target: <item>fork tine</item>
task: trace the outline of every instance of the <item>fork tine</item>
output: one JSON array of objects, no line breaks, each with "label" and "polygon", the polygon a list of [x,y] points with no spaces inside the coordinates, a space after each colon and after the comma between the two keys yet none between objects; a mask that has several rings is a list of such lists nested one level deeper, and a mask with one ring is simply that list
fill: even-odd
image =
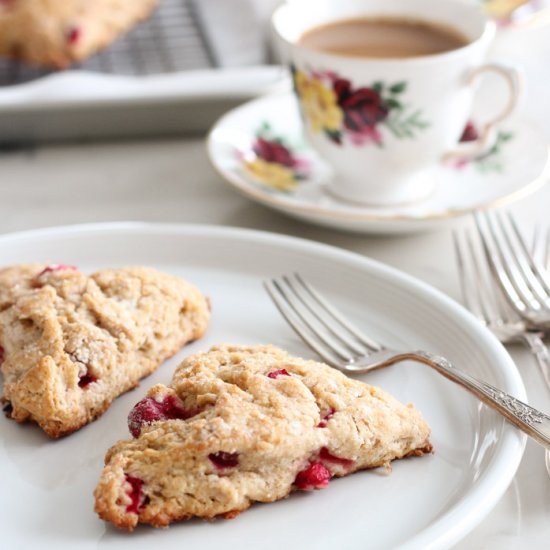
[{"label": "fork tine", "polygon": [[465,232],[461,243],[457,232],[453,234],[460,283],[465,304],[469,310],[487,325],[493,325],[509,321],[509,313],[504,307],[503,300],[496,294],[498,290],[494,286],[489,268],[482,252],[474,242],[471,232]]},{"label": "fork tine", "polygon": [[550,284],[549,277],[544,268],[541,269],[541,267],[529,250],[522,234],[514,218],[510,212],[508,212],[507,216],[510,226],[521,249],[527,266],[526,269],[529,274],[534,280],[533,288],[540,291],[539,297],[547,307],[550,305],[550,301],[549,297],[550,293]]},{"label": "fork tine", "polygon": [[532,250],[532,256],[545,271],[546,279],[549,275],[550,265],[550,227],[545,231],[541,228],[540,224],[536,224],[533,234],[531,252]]},{"label": "fork tine", "polygon": [[[493,224],[491,222],[489,215],[485,213],[475,212],[474,217],[476,226],[485,254],[494,277],[499,281],[504,294],[510,302],[513,308],[520,313],[525,313],[529,306],[531,298],[526,298],[526,294],[532,296],[532,294],[521,279],[518,287],[518,280],[512,276],[510,266],[502,248],[497,240]],[[538,302],[534,302],[533,309],[540,309]]]},{"label": "fork tine", "polygon": [[322,345],[331,353],[338,358],[340,362],[352,363],[358,355],[364,355],[368,354],[368,350],[362,347],[358,352],[351,348],[342,340],[337,337],[335,338],[333,332],[326,329],[326,323],[320,322],[316,316],[312,314],[301,298],[296,296],[292,288],[287,285],[287,280],[283,279],[278,280],[274,279],[272,281],[274,287],[282,298],[286,301],[287,307],[291,309],[295,317],[298,318],[310,336],[316,339],[318,345]]},{"label": "fork tine", "polygon": [[540,309],[541,305],[541,292],[540,285],[536,280],[529,265],[529,261],[526,257],[529,253],[516,245],[513,241],[511,233],[507,227],[502,215],[496,213],[495,217],[499,230],[498,236],[494,227],[490,222],[493,237],[504,259],[504,265],[509,268],[509,272],[512,279],[515,282],[518,292],[523,294],[524,299],[535,309]]},{"label": "fork tine", "polygon": [[297,273],[292,276],[283,276],[278,279],[273,279],[264,285],[270,296],[290,324],[309,346],[331,364],[352,363],[359,357],[365,357],[375,352],[384,350],[379,344],[364,335]]},{"label": "fork tine", "polygon": [[[365,335],[354,325],[349,321],[331,304],[322,296],[307,282],[297,273],[294,274],[296,279],[300,284],[314,300],[320,309],[320,311],[331,316],[333,320],[346,330],[371,351],[379,351],[383,348],[379,344]],[[320,317],[323,314],[319,313]]]},{"label": "fork tine", "polygon": [[287,276],[281,277],[294,294],[316,319],[322,325],[345,346],[356,354],[363,355],[369,353],[370,350],[363,345],[357,343],[357,341],[350,337],[349,333],[342,331],[341,327],[335,323],[333,319],[324,315],[315,304],[311,302],[312,291],[298,274],[294,274],[294,280]]},{"label": "fork tine", "polygon": [[341,370],[340,362],[337,356],[333,354],[327,349],[317,340],[311,336],[305,325],[300,320],[293,308],[289,304],[285,297],[281,294],[273,281],[264,281],[263,285],[275,305],[282,315],[295,331],[309,347],[323,359],[327,363]]},{"label": "fork tine", "polygon": [[[326,322],[321,322],[310,310],[301,297],[297,296],[295,291],[289,284],[288,277],[284,277],[279,280],[273,279],[274,285],[279,292],[286,300],[288,304],[313,336],[314,336],[325,346],[342,360],[348,362],[352,361],[358,352],[356,352],[341,339],[334,336],[334,331],[326,329]],[[359,354],[367,353],[365,349],[360,349]]]},{"label": "fork tine", "polygon": [[513,256],[516,260],[516,264],[526,283],[542,307],[550,310],[550,300],[549,295],[550,289],[547,284],[542,273],[529,250],[523,237],[510,213],[507,214],[508,223],[503,221],[503,215],[497,218],[501,230]]},{"label": "fork tine", "polygon": [[467,308],[477,317],[485,323],[487,320],[484,312],[481,307],[480,302],[477,298],[477,293],[474,292],[475,284],[472,277],[472,273],[467,266],[466,255],[463,242],[460,240],[458,231],[453,231],[452,235],[455,252],[456,261],[463,300]]}]

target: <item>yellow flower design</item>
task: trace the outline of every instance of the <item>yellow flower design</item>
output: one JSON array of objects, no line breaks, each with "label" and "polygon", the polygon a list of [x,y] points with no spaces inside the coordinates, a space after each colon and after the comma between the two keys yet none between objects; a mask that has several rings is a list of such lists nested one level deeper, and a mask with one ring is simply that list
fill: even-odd
[{"label": "yellow flower design", "polygon": [[280,164],[265,161],[261,159],[244,162],[244,166],[247,170],[256,180],[265,185],[281,191],[291,191],[297,186],[297,182],[292,171],[287,167]]},{"label": "yellow flower design", "polygon": [[503,19],[510,16],[515,9],[522,5],[527,3],[527,0],[486,0],[484,3],[483,8],[487,14],[493,17],[499,18]]},{"label": "yellow flower design", "polygon": [[337,97],[335,93],[332,89],[325,86],[322,81],[314,77],[308,78],[302,71],[296,71],[295,76],[295,83],[305,114],[314,132],[319,132],[323,130],[336,131],[340,129],[343,119],[343,114],[337,103]]}]

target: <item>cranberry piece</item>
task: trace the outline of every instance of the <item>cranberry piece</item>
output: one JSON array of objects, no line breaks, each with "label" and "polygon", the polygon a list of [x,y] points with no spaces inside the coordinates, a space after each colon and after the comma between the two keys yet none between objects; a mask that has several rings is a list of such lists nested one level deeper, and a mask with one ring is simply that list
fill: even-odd
[{"label": "cranberry piece", "polygon": [[319,462],[315,462],[310,464],[307,468],[298,473],[294,482],[295,488],[302,490],[306,490],[321,489],[327,487],[332,475],[322,463]]},{"label": "cranberry piece", "polygon": [[354,465],[354,460],[339,457],[332,455],[326,447],[323,447],[320,452],[320,459],[323,461],[347,467]]},{"label": "cranberry piece", "polygon": [[149,502],[149,498],[144,496],[143,491],[143,487],[144,483],[142,479],[130,475],[125,473],[125,480],[130,484],[131,488],[127,493],[130,498],[132,502],[126,508],[126,513],[134,513],[138,514],[145,506]]},{"label": "cranberry piece", "polygon": [[208,455],[209,458],[218,469],[230,468],[238,466],[239,462],[239,457],[238,453],[232,453],[221,451],[216,453],[212,453]]},{"label": "cranberry piece", "polygon": [[37,276],[37,278],[47,273],[51,272],[67,270],[77,270],[77,267],[72,265],[60,264],[53,264],[49,265],[40,272]]},{"label": "cranberry piece", "polygon": [[78,383],[79,387],[83,388],[87,388],[90,384],[94,383],[97,381],[97,377],[91,374],[87,373],[86,373],[79,377],[79,381]]},{"label": "cranberry piece", "polygon": [[5,358],[5,351],[3,347],[1,345],[0,348],[0,365],[4,362]]},{"label": "cranberry piece", "polygon": [[68,44],[73,45],[77,43],[81,37],[82,31],[81,27],[77,26],[72,26],[69,30],[67,34],[67,40]]},{"label": "cranberry piece", "polygon": [[272,371],[267,374],[268,378],[277,379],[278,377],[285,376],[290,376],[290,375],[286,369],[282,369],[278,370]]},{"label": "cranberry piece", "polygon": [[328,422],[332,417],[335,414],[336,410],[331,408],[327,414],[322,418],[317,427],[324,428],[327,426]]},{"label": "cranberry piece", "polygon": [[199,409],[188,411],[182,408],[177,398],[173,395],[167,395],[161,403],[150,397],[144,398],[136,404],[129,414],[128,419],[128,426],[131,434],[137,438],[140,434],[142,425],[161,420],[178,419],[185,420],[201,412]]},{"label": "cranberry piece", "polygon": [[460,142],[467,142],[474,141],[479,138],[479,134],[477,129],[473,122],[469,121],[466,125],[464,129],[463,133],[460,139]]}]

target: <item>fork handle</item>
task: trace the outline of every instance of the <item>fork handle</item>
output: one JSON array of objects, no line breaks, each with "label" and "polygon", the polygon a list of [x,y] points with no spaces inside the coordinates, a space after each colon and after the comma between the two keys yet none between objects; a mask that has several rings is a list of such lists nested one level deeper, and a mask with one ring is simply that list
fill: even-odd
[{"label": "fork handle", "polygon": [[521,336],[522,340],[530,350],[534,356],[540,369],[542,375],[548,389],[550,389],[550,354],[542,338],[541,333],[535,332],[527,332]]},{"label": "fork handle", "polygon": [[392,364],[406,360],[411,360],[425,364],[433,368],[445,377],[462,386],[475,395],[487,405],[504,416],[507,420],[546,448],[550,449],[550,416],[534,408],[499,389],[485,382],[479,380],[457,369],[445,358],[425,351],[421,350],[395,355],[384,362],[380,366]]}]

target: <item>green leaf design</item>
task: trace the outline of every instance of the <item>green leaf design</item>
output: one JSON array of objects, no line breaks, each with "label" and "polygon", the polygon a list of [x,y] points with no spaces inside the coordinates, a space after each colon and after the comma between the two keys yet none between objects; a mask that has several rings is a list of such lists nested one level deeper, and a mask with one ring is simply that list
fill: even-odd
[{"label": "green leaf design", "polygon": [[406,114],[406,110],[403,106],[402,108],[394,110],[392,115],[389,116],[383,123],[391,132],[396,137],[400,139],[405,138],[415,138],[415,132],[429,127],[429,123],[423,119],[420,110],[415,111],[411,114]]},{"label": "green leaf design", "polygon": [[501,150],[501,146],[505,143],[513,139],[514,133],[499,131],[496,140],[494,144],[485,155],[473,161],[474,165],[480,173],[487,174],[492,172],[501,173],[505,170],[502,161],[502,157],[500,156]]},{"label": "green leaf design", "polygon": [[266,138],[266,139],[270,136],[272,128],[270,124],[267,120],[263,120],[265,121],[262,121],[255,133],[256,137]]},{"label": "green leaf design", "polygon": [[328,138],[332,141],[338,144],[342,144],[342,132],[337,130],[336,131],[332,130],[324,129],[324,131]]},{"label": "green leaf design", "polygon": [[394,98],[391,97],[387,99],[384,102],[386,106],[389,110],[396,109],[402,109],[402,104]]},{"label": "green leaf design", "polygon": [[499,159],[494,159],[496,158],[492,157],[487,157],[476,162],[476,166],[479,172],[483,174],[494,173],[503,173],[503,166]]},{"label": "green leaf design", "polygon": [[390,93],[395,94],[399,94],[405,91],[407,86],[407,85],[406,81],[401,81],[392,85],[389,89]]},{"label": "green leaf design", "polygon": [[380,95],[381,95],[384,89],[384,85],[381,81],[377,81],[372,84],[371,88]]}]

